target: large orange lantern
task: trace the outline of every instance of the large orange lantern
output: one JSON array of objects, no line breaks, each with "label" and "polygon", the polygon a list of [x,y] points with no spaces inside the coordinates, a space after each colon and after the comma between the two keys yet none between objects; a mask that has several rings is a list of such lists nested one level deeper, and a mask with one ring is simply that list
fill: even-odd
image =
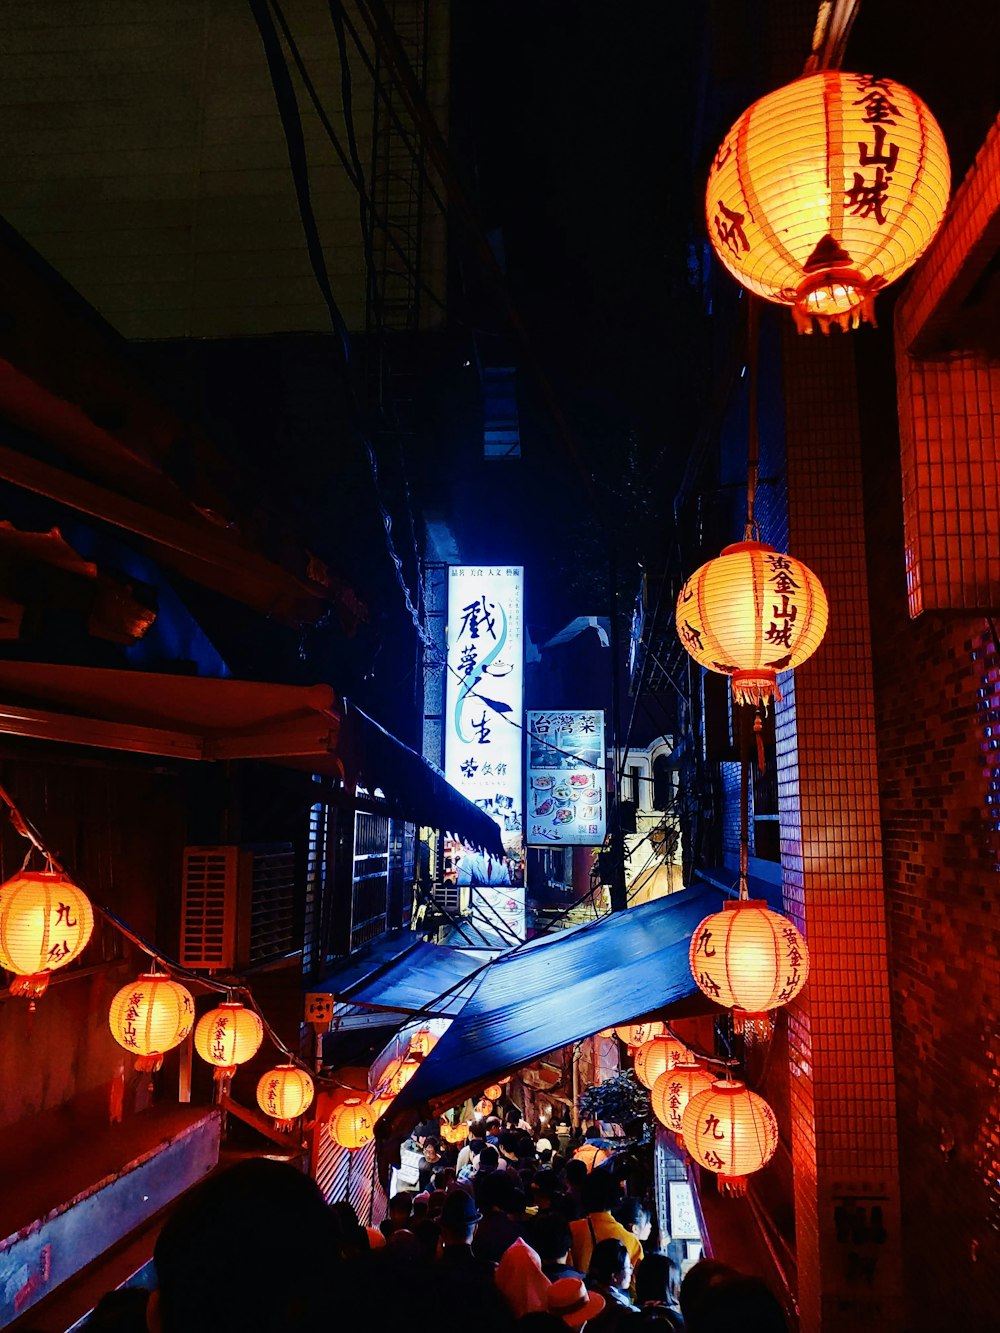
[{"label": "large orange lantern", "polygon": [[328,1132],[334,1143],[343,1148],[353,1151],[363,1147],[373,1139],[375,1118],[372,1107],[358,1098],[350,1098],[335,1110],[328,1124]]},{"label": "large orange lantern", "polygon": [[805,941],[793,923],[787,918],[770,910],[763,900],[733,900],[725,903],[722,911],[706,917],[693,933],[689,950],[689,959],[693,977],[702,992],[722,1006],[733,1009],[736,1029],[741,1032],[747,1021],[787,1003],[799,993],[808,978],[809,956]]},{"label": "large orange lantern", "polygon": [[665,1031],[665,1023],[658,1021],[651,1021],[647,1022],[619,1025],[611,1029],[611,1033],[617,1036],[630,1047],[638,1047]]},{"label": "large orange lantern", "polygon": [[760,99],[744,112],[724,139],[709,174],[706,197],[708,231],[718,258],[742,285],[768,301],[790,306],[800,331],[809,332],[815,319],[822,329],[856,327],[863,318],[874,323],[872,304],[877,291],[907,271],[932,241],[941,224],[949,197],[950,167],[943,134],[925,104],[912,91],[887,78],[828,70],[803,77]]},{"label": "large orange lantern", "polygon": [[656,1079],[651,1090],[651,1102],[653,1113],[661,1125],[680,1136],[682,1132],[682,1116],[687,1105],[693,1096],[711,1087],[715,1080],[714,1075],[702,1065],[692,1060],[679,1062]]},{"label": "large orange lantern", "polygon": [[251,1059],[260,1048],[263,1038],[263,1027],[260,1017],[252,1010],[237,1002],[225,1002],[201,1016],[195,1028],[194,1040],[197,1053],[215,1068],[215,1079],[221,1081],[231,1076],[239,1065]]},{"label": "large orange lantern", "polygon": [[484,1098],[488,1099],[494,1102],[502,1096],[502,1087],[498,1084],[491,1084],[484,1089],[483,1094]]},{"label": "large orange lantern", "polygon": [[390,1096],[382,1097],[372,1096],[368,1098],[368,1103],[371,1109],[373,1121],[376,1121],[386,1112],[393,1102],[394,1098]]},{"label": "large orange lantern", "polygon": [[737,1080],[721,1080],[691,1098],[682,1115],[682,1131],[685,1145],[692,1158],[702,1166],[717,1173],[721,1189],[736,1194],[745,1193],[745,1179],[770,1161],[777,1147],[778,1131],[774,1114],[767,1102]]},{"label": "large orange lantern", "polygon": [[461,1121],[453,1124],[446,1120],[442,1120],[440,1126],[441,1137],[449,1144],[456,1144],[463,1143],[469,1138],[469,1126],[467,1122]]},{"label": "large orange lantern", "polygon": [[22,870],[0,886],[0,966],[15,974],[10,986],[11,994],[38,999],[47,988],[51,972],[66,965],[80,955],[90,938],[94,923],[93,908],[87,896],[62,873],[52,870],[38,871]]},{"label": "large orange lantern", "polygon": [[137,980],[121,988],[112,999],[109,1014],[109,1027],[114,1038],[124,1049],[136,1055],[135,1067],[140,1071],[153,1072],[162,1066],[164,1053],[178,1046],[190,1033],[194,1024],[194,1001],[187,989],[164,973],[150,972],[139,976]]},{"label": "large orange lantern", "polygon": [[494,1102],[489,1098],[484,1096],[477,1101],[474,1108],[476,1114],[483,1117],[487,1117],[493,1114],[494,1108]]},{"label": "large orange lantern", "polygon": [[389,1079],[383,1086],[383,1095],[389,1095],[394,1098],[399,1095],[403,1088],[416,1073],[420,1066],[420,1062],[414,1059],[407,1058],[399,1063]]},{"label": "large orange lantern", "polygon": [[284,1131],[291,1130],[296,1119],[306,1111],[313,1101],[314,1085],[311,1076],[299,1066],[290,1063],[275,1067],[263,1075],[258,1082],[256,1094],[258,1104],[262,1111],[273,1118],[277,1129]]},{"label": "large orange lantern", "polygon": [[797,667],[817,649],[825,633],[828,619],[828,602],[820,580],[800,561],[757,541],[744,541],[726,547],[720,556],[703,564],[683,586],[676,607],[676,629],[685,648],[705,669],[731,676],[733,697],[738,703],[765,704],[781,696],[777,686],[777,673]]},{"label": "large orange lantern", "polygon": [[636,1077],[647,1089],[651,1089],[657,1078],[683,1060],[691,1058],[691,1053],[685,1045],[669,1034],[663,1033],[652,1038],[641,1046],[635,1054],[634,1068]]}]

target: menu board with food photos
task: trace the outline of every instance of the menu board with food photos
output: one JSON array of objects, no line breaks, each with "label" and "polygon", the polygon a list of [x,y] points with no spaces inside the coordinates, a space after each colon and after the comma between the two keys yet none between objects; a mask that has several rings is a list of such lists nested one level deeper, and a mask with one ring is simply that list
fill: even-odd
[{"label": "menu board with food photos", "polygon": [[528,733],[527,843],[532,846],[574,845],[597,846],[603,843],[606,832],[605,734],[603,710],[530,710],[526,713]]}]

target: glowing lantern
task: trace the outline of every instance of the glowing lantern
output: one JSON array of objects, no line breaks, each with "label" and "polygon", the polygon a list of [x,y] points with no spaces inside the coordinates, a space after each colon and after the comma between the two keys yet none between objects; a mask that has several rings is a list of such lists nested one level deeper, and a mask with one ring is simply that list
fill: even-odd
[{"label": "glowing lantern", "polygon": [[703,1066],[693,1061],[680,1061],[672,1068],[657,1077],[651,1089],[651,1105],[658,1122],[681,1137],[683,1112],[693,1096],[711,1087],[715,1081],[714,1076]]},{"label": "glowing lantern", "polygon": [[489,1116],[493,1113],[494,1107],[493,1101],[484,1096],[477,1101],[474,1108],[477,1114],[484,1117]]},{"label": "glowing lantern", "polygon": [[665,1030],[664,1022],[650,1021],[650,1022],[621,1025],[611,1029],[611,1033],[617,1036],[630,1047],[639,1047],[654,1037],[662,1034]]},{"label": "glowing lantern", "polygon": [[500,1098],[502,1094],[502,1087],[498,1084],[493,1084],[486,1087],[483,1094],[484,1098],[488,1099],[494,1102]]},{"label": "glowing lantern", "polygon": [[451,1123],[443,1119],[440,1126],[441,1136],[450,1144],[464,1143],[469,1137],[469,1124],[464,1122]]},{"label": "glowing lantern", "polygon": [[691,1052],[677,1039],[666,1034],[660,1034],[643,1044],[636,1053],[634,1067],[636,1077],[647,1089],[651,1089],[657,1078],[675,1066],[679,1061],[692,1059]]},{"label": "glowing lantern", "polygon": [[807,979],[809,968],[808,947],[791,920],[770,910],[763,900],[736,900],[726,902],[722,911],[706,917],[693,933],[689,951],[690,966],[696,983],[703,992],[722,1006],[733,1008],[736,1030],[741,1032],[748,1021],[788,1002],[798,994]]},{"label": "glowing lantern", "polygon": [[409,1037],[409,1049],[412,1053],[422,1056],[428,1055],[437,1041],[437,1037],[429,1029],[423,1028],[416,1031]]},{"label": "glowing lantern", "polygon": [[740,1081],[721,1080],[691,1098],[682,1115],[682,1133],[688,1152],[700,1165],[718,1174],[721,1189],[736,1194],[745,1193],[745,1178],[768,1163],[775,1152],[778,1140],[777,1124],[772,1110],[765,1100],[751,1091]]},{"label": "glowing lantern", "polygon": [[791,306],[798,329],[809,333],[814,318],[825,333],[833,322],[846,330],[864,319],[873,322],[874,293],[908,270],[933,239],[943,219],[949,196],[950,168],[943,133],[922,100],[891,79],[828,70],[801,78],[765,96],[743,113],[724,140],[709,173],[706,197],[708,231],[718,258],[743,286],[772,302]]},{"label": "glowing lantern", "polygon": [[258,1082],[256,1094],[258,1105],[264,1113],[273,1117],[276,1128],[285,1131],[291,1130],[296,1119],[306,1111],[313,1101],[314,1093],[313,1080],[306,1071],[291,1063],[278,1066],[264,1074]]},{"label": "glowing lantern", "polygon": [[399,1063],[392,1074],[384,1085],[385,1092],[395,1099],[420,1067],[419,1061],[407,1058]]},{"label": "glowing lantern", "polygon": [[260,1048],[263,1038],[263,1026],[260,1018],[254,1011],[236,1002],[224,1002],[201,1017],[196,1025],[194,1037],[195,1047],[199,1055],[216,1068],[215,1077],[218,1082],[232,1076],[238,1066],[250,1060]]},{"label": "glowing lantern", "polygon": [[733,698],[739,703],[764,704],[780,697],[776,673],[797,667],[817,649],[827,628],[828,600],[819,579],[801,562],[757,541],[744,541],[726,547],[720,556],[703,564],[683,586],[676,607],[676,629],[685,648],[705,669],[731,676]]},{"label": "glowing lantern", "polygon": [[187,989],[164,973],[150,972],[139,976],[137,980],[121,988],[112,999],[109,1014],[109,1027],[114,1038],[124,1049],[136,1055],[135,1067],[140,1071],[154,1072],[162,1066],[164,1053],[178,1046],[190,1033],[194,1024],[194,1001]]},{"label": "glowing lantern", "polygon": [[331,1119],[328,1123],[328,1132],[331,1138],[338,1146],[353,1151],[363,1147],[373,1139],[375,1119],[372,1107],[366,1104],[359,1098],[350,1098],[335,1110]]},{"label": "glowing lantern", "polygon": [[369,1100],[373,1120],[377,1121],[391,1105],[394,1098],[390,1096],[382,1097],[372,1096]]},{"label": "glowing lantern", "polygon": [[66,965],[80,955],[90,938],[94,922],[93,909],[87,896],[63,874],[54,870],[36,871],[22,870],[0,886],[0,966],[15,974],[10,986],[10,994],[36,999],[46,992],[51,972]]}]

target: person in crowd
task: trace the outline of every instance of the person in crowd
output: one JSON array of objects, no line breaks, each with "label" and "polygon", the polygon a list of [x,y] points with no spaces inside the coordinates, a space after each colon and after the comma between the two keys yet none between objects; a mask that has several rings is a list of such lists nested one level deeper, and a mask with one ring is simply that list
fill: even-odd
[{"label": "person in crowd", "polygon": [[537,1216],[529,1221],[527,1237],[529,1242],[539,1255],[543,1273],[551,1282],[567,1277],[583,1280],[584,1274],[572,1267],[569,1261],[571,1246],[569,1223],[559,1212],[551,1211]]},{"label": "person in crowd", "polygon": [[[150,1295],[147,1316],[150,1333],[274,1333],[309,1333],[327,1323],[331,1299],[335,1305],[344,1279],[337,1259],[341,1246],[338,1222],[314,1181],[287,1163],[260,1158],[245,1161],[209,1177],[185,1197],[164,1224],[153,1251],[159,1289]],[[302,1272],[325,1273],[324,1282],[301,1283],[289,1278]]]},{"label": "person in crowd", "polygon": [[499,1117],[492,1115],[487,1118],[485,1123],[486,1133],[486,1144],[496,1147],[498,1143],[501,1130],[501,1122]]},{"label": "person in crowd", "polygon": [[455,1166],[448,1165],[439,1168],[434,1178],[434,1186],[435,1190],[448,1192],[456,1187],[457,1173]]},{"label": "person in crowd", "polygon": [[630,1259],[630,1269],[634,1270],[642,1262],[643,1250],[641,1242],[615,1219],[611,1210],[619,1200],[618,1186],[606,1172],[594,1171],[587,1175],[583,1189],[583,1219],[571,1223],[573,1265],[580,1271],[589,1272],[591,1254],[596,1245],[604,1239],[617,1239],[624,1244]]},{"label": "person in crowd", "polygon": [[595,1291],[589,1291],[581,1279],[566,1277],[553,1282],[549,1289],[547,1299],[547,1311],[560,1319],[563,1325],[575,1330],[582,1330],[588,1322],[597,1318],[605,1309],[605,1298]]},{"label": "person in crowd", "polygon": [[712,1282],[705,1288],[695,1322],[687,1325],[691,1333],[728,1333],[735,1329],[742,1333],[788,1333],[788,1321],[780,1302],[761,1278],[735,1273]]},{"label": "person in crowd", "polygon": [[589,1173],[585,1163],[576,1159],[566,1161],[563,1174],[566,1184],[566,1191],[573,1200],[579,1216],[583,1216],[583,1188]]},{"label": "person in crowd", "polygon": [[510,1172],[495,1172],[478,1179],[476,1190],[476,1205],[484,1217],[478,1227],[473,1249],[477,1257],[498,1263],[506,1249],[521,1236],[522,1228],[515,1219],[519,1209],[523,1215],[523,1200]]},{"label": "person in crowd", "polygon": [[424,1141],[423,1152],[423,1158],[418,1167],[419,1186],[421,1191],[430,1190],[433,1176],[441,1164],[442,1160],[440,1142],[437,1138],[429,1137]]},{"label": "person in crowd", "polygon": [[540,1257],[535,1250],[519,1237],[504,1252],[496,1268],[495,1283],[512,1314],[517,1318],[529,1313],[545,1311],[549,1282],[547,1277],[543,1275]]},{"label": "person in crowd", "polygon": [[654,1325],[660,1333],[681,1333],[683,1322],[673,1294],[676,1275],[676,1264],[667,1255],[660,1253],[647,1253],[635,1277],[635,1300],[645,1321]]},{"label": "person in crowd", "polygon": [[474,1159],[478,1157],[485,1142],[485,1138],[477,1134],[471,1134],[458,1153],[456,1163],[456,1169],[460,1175],[463,1169],[472,1163]]},{"label": "person in crowd", "polygon": [[604,1298],[606,1308],[597,1326],[609,1331],[631,1321],[630,1316],[640,1313],[628,1295],[632,1279],[632,1259],[624,1242],[615,1238],[601,1240],[593,1247],[586,1278],[587,1287]]},{"label": "person in crowd", "polygon": [[447,1194],[445,1190],[435,1187],[431,1192],[428,1199],[428,1218],[433,1221],[439,1221],[445,1199],[447,1198]]},{"label": "person in crowd", "polygon": [[516,1168],[519,1164],[519,1135],[510,1131],[503,1131],[500,1135],[497,1147],[501,1159],[506,1167]]},{"label": "person in crowd", "polygon": [[402,1230],[409,1230],[410,1226],[412,1210],[412,1193],[405,1191],[400,1191],[389,1200],[388,1211],[388,1216],[380,1225],[380,1229],[385,1237],[389,1238],[396,1232]]},{"label": "person in crowd", "polygon": [[486,1145],[480,1154],[477,1168],[473,1179],[474,1189],[478,1195],[478,1190],[482,1182],[486,1177],[494,1175],[503,1170],[496,1148]]},{"label": "person in crowd", "polygon": [[652,1225],[650,1213],[640,1200],[634,1197],[627,1197],[613,1209],[614,1218],[643,1244],[649,1239]]},{"label": "person in crowd", "polygon": [[469,1155],[464,1163],[461,1162],[461,1153],[459,1157],[458,1181],[463,1182],[473,1179],[479,1168],[482,1150],[486,1147],[485,1140],[481,1139],[473,1139],[467,1146]]},{"label": "person in crowd", "polygon": [[426,1263],[434,1260],[438,1253],[442,1234],[439,1222],[429,1217],[424,1217],[412,1223],[412,1233],[415,1239],[422,1261]]},{"label": "person in crowd", "polygon": [[711,1288],[739,1276],[738,1272],[728,1264],[713,1258],[703,1258],[689,1269],[681,1282],[678,1301],[686,1329],[691,1333],[698,1333],[703,1306]]},{"label": "person in crowd", "polygon": [[442,1333],[467,1333],[470,1328],[478,1333],[503,1333],[510,1325],[510,1318],[494,1282],[494,1264],[477,1256],[472,1248],[481,1216],[471,1198],[461,1190],[447,1196],[440,1223],[440,1254],[431,1266],[432,1275],[426,1301],[417,1303],[421,1318],[415,1326]]},{"label": "person in crowd", "polygon": [[517,1146],[516,1150],[518,1162],[521,1167],[535,1169],[538,1161],[535,1142],[529,1133],[522,1131],[517,1134]]},{"label": "person in crowd", "polygon": [[536,1218],[556,1211],[565,1216],[573,1210],[566,1207],[566,1200],[558,1175],[550,1169],[544,1168],[536,1172],[531,1183],[531,1197]]}]

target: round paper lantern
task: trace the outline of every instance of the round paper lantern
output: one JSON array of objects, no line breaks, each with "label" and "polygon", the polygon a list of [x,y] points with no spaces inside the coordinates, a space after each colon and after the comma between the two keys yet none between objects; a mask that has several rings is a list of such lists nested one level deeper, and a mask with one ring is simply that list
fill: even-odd
[{"label": "round paper lantern", "polygon": [[464,1143],[469,1138],[469,1126],[467,1122],[461,1121],[454,1124],[446,1120],[442,1120],[440,1127],[441,1137],[450,1144]]},{"label": "round paper lantern", "polygon": [[494,1108],[494,1104],[492,1100],[484,1096],[477,1101],[474,1108],[477,1114],[484,1117],[490,1116],[493,1112]]},{"label": "round paper lantern", "polygon": [[409,1038],[409,1049],[412,1053],[422,1056],[428,1055],[439,1038],[429,1029],[423,1028],[415,1031]]},{"label": "round paper lantern", "polygon": [[635,1056],[634,1069],[636,1077],[647,1089],[651,1089],[657,1078],[675,1066],[680,1060],[691,1060],[691,1052],[677,1039],[667,1034],[659,1034],[640,1046]]},{"label": "round paper lantern", "polygon": [[392,1104],[394,1098],[390,1096],[384,1097],[373,1096],[367,1100],[372,1112],[372,1117],[374,1121],[378,1120]]},{"label": "round paper lantern", "polygon": [[164,973],[152,972],[140,975],[137,980],[121,988],[112,999],[109,1014],[109,1027],[114,1038],[124,1049],[136,1055],[135,1067],[140,1071],[153,1072],[162,1066],[164,1053],[178,1046],[191,1032],[194,1022],[194,1001],[187,989]]},{"label": "round paper lantern", "polygon": [[363,1147],[373,1139],[375,1119],[371,1107],[358,1098],[350,1098],[334,1111],[332,1118],[328,1123],[328,1132],[331,1138],[338,1146],[353,1151]]},{"label": "round paper lantern", "polygon": [[11,994],[37,999],[46,991],[51,972],[66,965],[80,955],[90,938],[94,922],[93,907],[86,895],[62,873],[50,870],[42,871],[22,870],[0,886],[0,966],[15,974],[10,986]]},{"label": "round paper lantern", "polygon": [[250,1060],[260,1048],[263,1038],[263,1026],[258,1014],[237,1002],[224,1002],[201,1017],[197,1022],[194,1035],[195,1048],[200,1056],[216,1068],[215,1079],[220,1081],[232,1075],[238,1066]]},{"label": "round paper lantern", "polygon": [[419,1061],[407,1058],[399,1063],[385,1085],[383,1095],[388,1095],[395,1099],[420,1067]]},{"label": "round paper lantern", "polygon": [[502,1087],[498,1084],[491,1084],[485,1088],[483,1094],[484,1098],[488,1099],[494,1102],[500,1098],[502,1094]]},{"label": "round paper lantern", "polygon": [[828,602],[820,580],[800,561],[779,553],[766,543],[744,541],[726,547],[720,556],[703,564],[683,586],[676,607],[676,630],[686,650],[705,668],[731,677],[733,698],[739,703],[764,704],[781,697],[777,687],[777,673],[797,667],[817,649],[827,628]]},{"label": "round paper lantern", "polygon": [[775,1152],[778,1140],[777,1124],[772,1110],[766,1101],[737,1080],[721,1080],[691,1098],[682,1115],[682,1132],[686,1148],[695,1162],[718,1174],[720,1187],[734,1194],[745,1193],[745,1178],[767,1164]]},{"label": "round paper lantern", "polygon": [[665,1023],[658,1021],[649,1021],[649,1022],[620,1025],[610,1030],[629,1046],[638,1047],[665,1031]]},{"label": "round paper lantern", "polygon": [[651,1090],[651,1105],[657,1120],[666,1128],[681,1136],[683,1112],[691,1098],[698,1093],[710,1088],[715,1081],[715,1077],[705,1067],[694,1061],[682,1061],[656,1078]]},{"label": "round paper lantern", "polygon": [[276,1128],[285,1131],[291,1130],[296,1119],[306,1111],[313,1101],[314,1085],[311,1076],[298,1066],[290,1063],[278,1066],[264,1074],[258,1082],[256,1094],[258,1104],[262,1111],[274,1119]]},{"label": "round paper lantern", "polygon": [[726,902],[722,911],[706,917],[693,932],[689,952],[689,960],[694,979],[704,994],[721,1005],[733,1009],[738,1032],[748,1020],[787,1003],[797,995],[805,983],[809,969],[808,949],[802,936],[789,919],[770,910],[763,900],[737,900]]},{"label": "round paper lantern", "polygon": [[744,112],[722,143],[709,174],[706,196],[707,229],[718,258],[742,285],[768,301],[790,306],[800,331],[810,332],[814,318],[826,333],[832,322],[846,329],[866,319],[874,323],[872,307],[875,293],[908,270],[937,234],[947,206],[950,184],[948,152],[941,130],[923,101],[907,88],[887,78],[828,70],[803,77],[760,99]]}]

